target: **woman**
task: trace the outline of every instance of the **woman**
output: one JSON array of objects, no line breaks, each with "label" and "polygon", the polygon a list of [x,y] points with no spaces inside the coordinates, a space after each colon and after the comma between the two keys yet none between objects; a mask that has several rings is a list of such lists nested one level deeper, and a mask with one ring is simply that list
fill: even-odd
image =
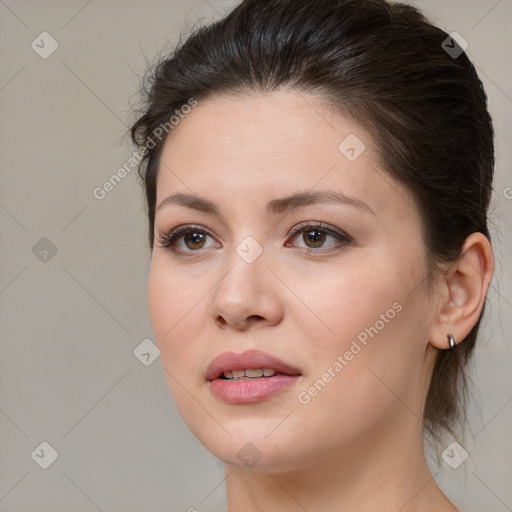
[{"label": "woman", "polygon": [[464,367],[474,347],[494,264],[487,223],[494,165],[493,130],[481,82],[463,50],[463,41],[431,25],[414,7],[377,0],[245,0],[224,19],[195,32],[151,72],[144,111],[130,130],[144,158],[140,170],[147,196],[152,261],[148,287],[150,316],[169,387],[182,417],[198,440],[225,465],[228,511],[457,511],[436,484],[426,464],[423,448],[425,434],[439,440],[441,452],[463,419]]}]

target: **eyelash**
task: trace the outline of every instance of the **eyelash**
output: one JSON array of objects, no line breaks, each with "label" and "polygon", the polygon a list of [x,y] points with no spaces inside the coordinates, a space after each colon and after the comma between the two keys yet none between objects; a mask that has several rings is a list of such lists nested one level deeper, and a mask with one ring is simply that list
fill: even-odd
[{"label": "eyelash", "polygon": [[[200,226],[192,225],[184,225],[159,236],[157,241],[160,247],[170,250],[176,256],[182,255],[186,257],[192,257],[194,253],[199,253],[202,249],[185,251],[176,248],[176,243],[183,235],[190,234],[202,234],[207,235],[213,238],[213,235],[206,229]],[[353,240],[350,236],[345,233],[336,230],[320,222],[310,222],[305,224],[300,225],[293,229],[289,236],[292,239],[296,238],[300,233],[317,230],[338,239],[338,243],[332,244],[328,250],[314,249],[307,249],[301,248],[306,255],[310,255],[314,253],[319,253],[324,254],[327,252],[332,252],[332,247],[348,246]]]}]

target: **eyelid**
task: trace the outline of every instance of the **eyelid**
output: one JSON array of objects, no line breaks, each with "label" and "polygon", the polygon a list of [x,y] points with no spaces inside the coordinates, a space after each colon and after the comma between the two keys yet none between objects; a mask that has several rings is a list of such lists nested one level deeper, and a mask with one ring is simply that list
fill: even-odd
[{"label": "eyelid", "polygon": [[305,228],[315,228],[321,231],[323,231],[331,235],[336,237],[341,238],[348,240],[352,240],[352,238],[347,234],[327,224],[325,224],[319,221],[306,221],[294,227],[289,234],[288,237],[294,238],[298,233],[305,231]]}]

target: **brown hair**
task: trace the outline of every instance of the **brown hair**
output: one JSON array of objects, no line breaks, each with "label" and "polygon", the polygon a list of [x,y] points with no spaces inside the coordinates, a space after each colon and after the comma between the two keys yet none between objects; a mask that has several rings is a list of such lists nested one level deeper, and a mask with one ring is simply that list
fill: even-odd
[{"label": "brown hair", "polygon": [[[441,263],[456,261],[467,235],[481,231],[488,239],[487,215],[492,189],[494,161],[493,128],[482,83],[468,57],[444,31],[433,25],[414,7],[380,0],[245,0],[223,19],[198,29],[148,72],[143,86],[144,106],[131,131],[132,140],[145,153],[138,170],[145,187],[148,211],[150,247],[153,243],[157,175],[165,137],[160,139],[149,150],[148,142],[159,127],[192,98],[199,101],[213,94],[267,92],[283,88],[317,94],[343,113],[351,116],[371,133],[386,171],[408,187],[423,218],[422,233],[428,256],[429,276],[433,278],[441,272]],[[440,350],[434,368],[424,412],[424,428],[437,437],[443,429],[453,433],[457,420],[463,421],[467,386],[465,368],[476,342],[481,317],[463,342],[454,351]],[[461,51],[447,53],[449,48]]]}]

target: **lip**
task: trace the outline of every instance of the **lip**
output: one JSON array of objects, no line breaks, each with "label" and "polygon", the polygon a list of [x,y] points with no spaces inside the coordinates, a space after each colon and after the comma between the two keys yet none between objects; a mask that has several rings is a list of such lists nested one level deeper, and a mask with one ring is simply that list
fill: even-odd
[{"label": "lip", "polygon": [[[248,350],[238,354],[231,352],[226,352],[213,359],[206,370],[206,379],[209,383],[212,394],[222,401],[231,404],[238,404],[259,402],[276,393],[289,388],[294,385],[301,375],[300,370],[284,362],[278,358],[257,350]],[[278,373],[274,376],[251,380],[231,381],[221,378],[226,371],[251,369],[255,370],[266,368],[274,369]]]}]

